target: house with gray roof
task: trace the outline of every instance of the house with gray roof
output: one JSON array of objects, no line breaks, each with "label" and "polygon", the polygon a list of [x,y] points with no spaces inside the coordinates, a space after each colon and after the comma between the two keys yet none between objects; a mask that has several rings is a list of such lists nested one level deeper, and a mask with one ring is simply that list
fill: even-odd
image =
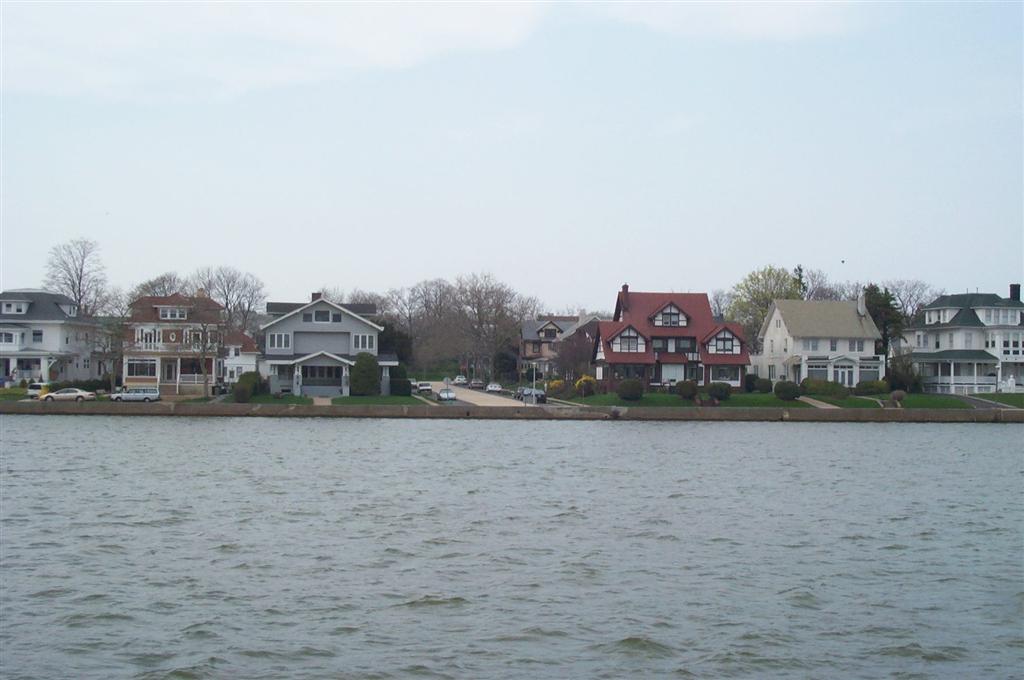
[{"label": "house with gray roof", "polygon": [[923,307],[904,332],[903,347],[910,348],[911,361],[920,375],[925,391],[942,393],[1011,392],[1024,392],[1024,305],[1020,297],[1020,284],[1011,284],[1007,299],[993,293],[971,293],[943,295]]},{"label": "house with gray roof", "polygon": [[4,382],[85,380],[101,377],[109,368],[101,361],[96,361],[93,355],[100,326],[91,320],[81,317],[74,301],[65,295],[37,289],[17,289],[0,292],[0,368]]},{"label": "house with gray roof", "polygon": [[399,365],[396,355],[379,353],[379,334],[384,328],[369,318],[376,314],[375,305],[340,304],[324,298],[320,293],[313,293],[308,303],[267,303],[267,312],[273,318],[261,327],[263,348],[259,361],[259,373],[269,379],[271,392],[326,397],[348,396],[350,371],[360,353],[368,353],[376,357],[380,369],[381,394],[389,394],[390,368]]},{"label": "house with gray roof", "polygon": [[856,301],[775,300],[771,305],[759,332],[761,352],[750,357],[755,375],[773,380],[788,380],[799,382],[806,378],[827,380],[851,387],[864,380],[878,380],[885,377],[885,358],[875,352],[875,342],[882,337],[868,313],[862,296]]},{"label": "house with gray roof", "polygon": [[588,334],[587,338],[592,338],[601,317],[594,315],[587,315],[581,312],[577,315],[541,315],[536,319],[528,320],[521,325],[521,335],[519,347],[518,366],[519,373],[525,377],[529,377],[531,371],[535,368],[539,379],[546,378],[555,372],[555,362],[558,356],[558,349],[560,344],[577,333]]}]

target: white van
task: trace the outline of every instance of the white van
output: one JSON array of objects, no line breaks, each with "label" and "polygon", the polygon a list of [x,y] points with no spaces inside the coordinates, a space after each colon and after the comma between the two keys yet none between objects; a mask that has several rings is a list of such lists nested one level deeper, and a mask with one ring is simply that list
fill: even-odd
[{"label": "white van", "polygon": [[112,401],[137,401],[148,402],[160,400],[160,393],[158,387],[131,387],[114,394],[110,397]]},{"label": "white van", "polygon": [[28,384],[26,392],[26,396],[30,398],[39,398],[40,395],[44,387],[48,386],[48,383],[37,382],[33,382]]}]

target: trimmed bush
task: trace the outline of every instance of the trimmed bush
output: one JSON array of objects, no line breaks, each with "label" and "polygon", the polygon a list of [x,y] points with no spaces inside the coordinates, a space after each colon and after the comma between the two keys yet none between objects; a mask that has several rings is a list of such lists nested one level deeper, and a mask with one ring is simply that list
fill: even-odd
[{"label": "trimmed bush", "polygon": [[774,387],[774,392],[775,396],[784,401],[795,401],[800,394],[800,388],[796,383],[789,381],[778,381]]},{"label": "trimmed bush", "polygon": [[719,401],[724,401],[729,399],[732,393],[732,389],[729,384],[721,382],[713,382],[708,385],[708,393],[710,397]]},{"label": "trimmed bush", "polygon": [[354,396],[370,396],[379,394],[380,387],[378,362],[375,356],[365,352],[357,355],[355,363],[351,370],[350,393]]},{"label": "trimmed bush", "polygon": [[889,383],[884,380],[877,380],[873,381],[860,381],[855,387],[853,391],[855,395],[872,395],[889,393],[891,390]]},{"label": "trimmed bush", "polygon": [[771,380],[766,378],[758,378],[755,385],[757,392],[765,394],[771,393],[773,389],[773,385]]},{"label": "trimmed bush", "polygon": [[250,382],[239,382],[234,385],[232,393],[234,401],[237,403],[248,403],[251,399],[253,395],[253,391]]},{"label": "trimmed bush", "polygon": [[750,393],[755,391],[757,382],[759,379],[757,376],[751,373],[744,374],[743,387],[745,392]]},{"label": "trimmed bush", "polygon": [[412,384],[407,378],[390,378],[390,394],[393,396],[410,396],[412,393]]},{"label": "trimmed bush", "polygon": [[643,394],[643,386],[639,379],[627,379],[620,382],[616,389],[616,393],[621,399],[629,401],[636,401],[640,400]]},{"label": "trimmed bush", "polygon": [[687,380],[683,381],[677,382],[674,388],[676,393],[683,399],[692,400],[698,395],[698,385],[693,381]]},{"label": "trimmed bush", "polygon": [[236,385],[244,385],[248,387],[250,396],[260,394],[266,392],[267,388],[260,375],[257,371],[252,371],[243,373],[237,379]]},{"label": "trimmed bush", "polygon": [[391,368],[389,374],[390,379],[395,380],[408,380],[408,374],[406,366],[403,364],[398,364],[400,365]]},{"label": "trimmed bush", "polygon": [[584,375],[575,382],[575,390],[578,395],[584,397],[592,396],[596,392],[597,386],[597,380],[592,376]]},{"label": "trimmed bush", "polygon": [[832,396],[842,398],[849,396],[849,389],[841,384],[824,380],[806,378],[801,382],[799,387],[801,394],[811,395]]},{"label": "trimmed bush", "polygon": [[25,379],[21,379],[19,383],[19,387],[22,389],[27,389],[28,385],[28,381]]},{"label": "trimmed bush", "polygon": [[906,392],[903,390],[893,390],[890,396],[893,402],[902,402],[906,396]]}]

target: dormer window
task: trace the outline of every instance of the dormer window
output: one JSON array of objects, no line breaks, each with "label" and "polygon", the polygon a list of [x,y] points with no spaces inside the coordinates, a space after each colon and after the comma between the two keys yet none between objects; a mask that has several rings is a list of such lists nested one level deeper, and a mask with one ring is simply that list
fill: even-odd
[{"label": "dormer window", "polygon": [[186,319],[186,310],[182,308],[161,307],[159,316],[161,320],[182,320]]},{"label": "dormer window", "polygon": [[613,351],[620,352],[640,352],[645,351],[645,344],[635,329],[631,328],[627,328],[612,341]]},{"label": "dormer window", "polygon": [[685,318],[680,311],[675,305],[670,304],[661,310],[654,318],[654,326],[672,327],[685,326]]},{"label": "dormer window", "polygon": [[731,334],[723,333],[715,338],[715,345],[716,353],[733,353],[735,339]]},{"label": "dormer window", "polygon": [[24,314],[27,309],[27,304],[23,302],[3,302],[3,314]]},{"label": "dormer window", "polygon": [[547,328],[542,331],[543,338],[548,339],[555,339],[557,336],[557,330],[553,328]]}]

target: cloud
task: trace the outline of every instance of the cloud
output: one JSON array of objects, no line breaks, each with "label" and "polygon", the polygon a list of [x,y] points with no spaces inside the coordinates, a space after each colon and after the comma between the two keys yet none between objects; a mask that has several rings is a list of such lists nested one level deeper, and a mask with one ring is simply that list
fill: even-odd
[{"label": "cloud", "polygon": [[717,38],[785,41],[842,34],[856,27],[860,19],[855,5],[838,2],[821,3],[801,2],[632,2],[600,4],[591,7],[615,19],[644,26],[657,31],[697,38]]},{"label": "cloud", "polygon": [[3,89],[54,94],[98,93],[121,96],[150,91],[229,93],[296,82],[316,81],[365,68],[405,68],[445,52],[460,50],[498,50],[513,47],[527,39],[546,10],[542,5],[510,3],[479,4],[217,3],[3,3]]}]

